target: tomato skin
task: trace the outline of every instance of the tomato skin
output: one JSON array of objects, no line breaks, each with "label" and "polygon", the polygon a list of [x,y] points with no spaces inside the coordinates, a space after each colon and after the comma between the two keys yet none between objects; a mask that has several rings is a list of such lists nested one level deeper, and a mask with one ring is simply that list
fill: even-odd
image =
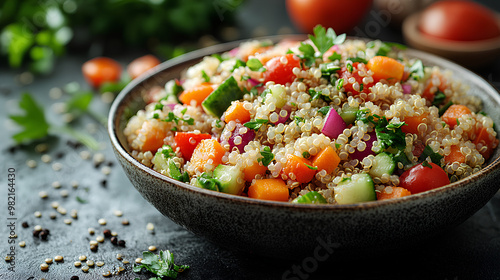
[{"label": "tomato skin", "polygon": [[373,0],[288,0],[286,2],[287,11],[290,17],[296,26],[304,32],[312,34],[314,28],[317,24],[321,24],[326,28],[330,27],[334,29],[337,34],[339,34],[347,32],[357,25],[362,19],[371,6]]},{"label": "tomato skin", "polygon": [[[368,71],[365,64],[357,62],[352,63],[353,68],[351,73],[349,71],[346,66],[344,66],[338,71],[340,78],[344,79],[343,86],[346,92],[352,92],[353,95],[357,95],[361,92],[367,93],[371,92],[369,88],[373,86],[374,82],[367,83],[363,83],[363,78],[365,77],[361,77],[358,72],[360,71],[358,67],[360,67],[357,65],[362,65],[361,67],[365,73]],[[349,78],[352,78],[351,77],[355,78],[356,82],[360,84],[360,90],[356,90],[353,88],[353,84],[348,82]],[[363,88],[361,91],[361,84],[363,84]]]},{"label": "tomato skin", "polygon": [[494,38],[500,36],[500,28],[495,13],[483,6],[472,1],[456,0],[446,0],[434,3],[423,12],[419,22],[420,31],[427,36],[437,38],[458,41],[474,41]]},{"label": "tomato skin", "polygon": [[148,70],[160,64],[160,61],[155,56],[151,55],[146,55],[141,57],[140,57],[133,60],[127,67],[127,71],[131,78],[134,79],[136,78]]},{"label": "tomato skin", "polygon": [[[300,60],[296,55],[292,54],[286,54],[285,56],[281,56],[275,57],[268,61],[265,66],[266,70],[263,74],[264,76],[265,82],[273,81],[277,84],[285,85],[287,83],[292,83],[296,76],[292,73],[293,68],[298,67],[300,68]],[[282,57],[285,57],[287,62],[285,65],[281,61]]]},{"label": "tomato skin", "polygon": [[432,168],[419,164],[416,165],[411,168],[403,173],[400,177],[400,182],[399,187],[402,187],[408,190],[413,194],[422,192],[441,187],[450,183],[447,173],[439,166],[433,163],[429,163],[432,167]]},{"label": "tomato skin", "polygon": [[82,66],[82,72],[85,79],[91,86],[95,88],[99,88],[104,82],[115,82],[119,80],[122,72],[122,68],[120,64],[116,61],[110,58],[106,57],[97,57],[85,62]]},{"label": "tomato skin", "polygon": [[203,133],[183,132],[177,132],[174,138],[177,147],[179,147],[183,157],[186,161],[190,160],[194,150],[201,140],[206,139],[210,139],[212,135]]}]

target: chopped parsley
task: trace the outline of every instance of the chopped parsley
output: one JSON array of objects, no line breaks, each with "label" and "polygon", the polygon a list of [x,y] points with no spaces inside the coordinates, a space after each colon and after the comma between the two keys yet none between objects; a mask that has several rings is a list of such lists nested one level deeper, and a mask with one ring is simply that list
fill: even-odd
[{"label": "chopped parsley", "polygon": [[[401,50],[407,49],[408,48],[404,45],[396,43],[390,42],[380,42],[380,46],[376,54],[378,56],[388,56],[389,53],[392,49],[392,47],[395,47]],[[372,41],[367,43],[367,48],[374,48],[376,44],[376,41]]]},{"label": "chopped parsley", "polygon": [[438,153],[434,152],[430,146],[428,145],[427,145],[422,153],[419,158],[419,161],[425,161],[427,157],[430,157],[431,161],[436,164],[439,165],[443,156]]},{"label": "chopped parsley", "polygon": [[443,102],[446,98],[446,95],[442,92],[438,90],[435,94],[434,97],[432,104],[432,105],[437,106],[438,106],[443,103]]},{"label": "chopped parsley", "polygon": [[444,106],[439,109],[439,116],[442,116],[451,105],[453,105],[453,103],[454,102],[450,101],[449,102],[444,105]]},{"label": "chopped parsley", "polygon": [[353,62],[353,63],[357,62],[366,64],[369,62],[365,59],[360,57],[351,57],[353,58],[349,58],[347,59]]},{"label": "chopped parsley", "polygon": [[156,103],[155,106],[154,110],[162,110],[164,106],[164,105],[160,103]]},{"label": "chopped parsley", "polygon": [[320,113],[324,115],[325,116],[326,116],[331,108],[330,106],[326,106],[321,108],[317,111]]},{"label": "chopped parsley", "polygon": [[351,63],[347,63],[346,66],[347,71],[350,73],[354,72],[353,71],[353,65]]},{"label": "chopped parsley", "polygon": [[166,157],[164,158],[170,158],[175,156],[176,155],[174,151],[173,152],[173,148],[169,145],[164,145],[163,144],[162,149],[161,153]]},{"label": "chopped parsley", "polygon": [[356,119],[362,121],[366,123],[371,123],[375,125],[375,130],[377,139],[381,146],[384,150],[390,147],[394,148],[398,150],[404,150],[406,146],[405,134],[402,132],[401,127],[406,124],[404,122],[394,123],[390,123],[385,116],[371,115],[370,109],[363,109],[356,112]]},{"label": "chopped parsley", "polygon": [[163,121],[167,122],[171,122],[174,121],[177,126],[180,119],[181,121],[181,118],[180,118],[173,113],[174,112],[169,112],[167,116],[168,117],[163,120]]},{"label": "chopped parsley", "polygon": [[310,67],[314,64],[317,57],[315,55],[315,51],[313,47],[309,44],[302,42],[301,43],[301,44],[299,48],[298,49],[303,53],[297,56],[304,60],[304,64],[306,67]]},{"label": "chopped parsley", "polygon": [[256,131],[260,129],[261,126],[268,123],[269,121],[265,119],[255,119],[254,121],[250,121],[245,123],[244,126],[248,128],[252,129]]},{"label": "chopped parsley", "polygon": [[316,167],[309,165],[305,163],[304,163],[309,169],[313,170],[317,170],[319,168],[317,167]]},{"label": "chopped parsley", "polygon": [[159,119],[159,114],[158,113],[154,113],[153,116],[154,119]]},{"label": "chopped parsley", "polygon": [[421,60],[416,60],[414,64],[410,67],[409,72],[410,70],[410,77],[411,77],[418,81],[423,78],[425,74],[424,72],[424,68],[423,64]]},{"label": "chopped parsley", "polygon": [[335,32],[332,28],[325,29],[322,25],[318,25],[313,29],[314,35],[309,35],[309,38],[317,48],[322,55],[332,47],[332,46],[342,44],[346,38],[346,34],[342,34],[337,36]]},{"label": "chopped parsley", "polygon": [[246,66],[248,66],[250,70],[254,71],[263,72],[267,70],[263,67],[263,66],[261,62],[256,58],[252,58],[247,61]]},{"label": "chopped parsley", "polygon": [[304,122],[306,120],[302,117],[299,117],[295,116],[294,119],[296,124],[299,125],[300,125],[300,122]]},{"label": "chopped parsley", "polygon": [[340,56],[342,55],[336,52],[335,52],[330,56],[327,58],[331,61],[340,60],[342,56]]},{"label": "chopped parsley", "polygon": [[274,155],[271,150],[270,147],[266,146],[265,146],[263,150],[260,153],[262,157],[262,158],[257,159],[258,162],[263,162],[261,163],[265,166],[268,166],[274,159]]},{"label": "chopped parsley", "polygon": [[211,56],[216,58],[220,61],[218,62],[223,62],[225,59],[219,54],[212,54]]},{"label": "chopped parsley", "polygon": [[329,75],[335,74],[338,70],[342,69],[341,68],[338,64],[334,62],[329,62],[331,63],[325,63],[320,65],[320,69],[323,77],[327,78],[331,76]]},{"label": "chopped parsley", "polygon": [[178,274],[189,268],[189,265],[176,265],[174,262],[174,255],[168,250],[164,251],[160,251],[159,256],[144,250],[141,264],[137,265],[134,265],[133,270],[134,272],[138,273],[145,269],[150,272],[154,274],[159,277],[149,279],[154,279],[158,280],[164,277],[174,278],[173,279],[177,278]]},{"label": "chopped parsley", "polygon": [[308,159],[311,157],[310,153],[306,151],[305,150],[302,154],[303,158]]},{"label": "chopped parsley", "polygon": [[187,112],[187,108],[184,108],[181,112],[182,116],[183,115]]},{"label": "chopped parsley", "polygon": [[458,118],[456,118],[456,125],[459,126],[460,124],[460,122]]},{"label": "chopped parsley", "polygon": [[423,161],[425,162],[422,162],[422,166],[431,168],[432,169],[433,168],[431,164],[430,165],[427,161]]},{"label": "chopped parsley", "polygon": [[344,79],[342,78],[338,80],[338,82],[337,87],[336,87],[339,92],[342,88],[344,83]]},{"label": "chopped parsley", "polygon": [[245,67],[246,65],[247,64],[243,61],[239,59],[237,60],[236,61],[236,62],[232,70],[230,71],[232,72],[236,69],[240,67]]},{"label": "chopped parsley", "polygon": [[201,73],[203,78],[206,83],[209,83],[210,82],[210,78],[204,70],[202,70]]}]

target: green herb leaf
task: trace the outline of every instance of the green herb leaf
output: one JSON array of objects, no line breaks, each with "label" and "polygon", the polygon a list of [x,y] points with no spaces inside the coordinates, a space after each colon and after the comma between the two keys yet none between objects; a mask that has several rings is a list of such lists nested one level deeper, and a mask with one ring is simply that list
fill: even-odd
[{"label": "green herb leaf", "polygon": [[311,95],[310,101],[312,101],[319,98],[321,96],[321,92],[318,92],[311,88],[308,90],[310,97]]},{"label": "green herb leaf", "polygon": [[317,111],[320,113],[325,116],[326,116],[331,108],[330,106],[326,106],[321,108]]},{"label": "green herb leaf", "polygon": [[179,266],[174,263],[174,257],[172,252],[168,251],[160,251],[160,257],[154,254],[149,252],[143,252],[143,257],[142,264],[138,265],[134,265],[133,271],[137,273],[141,272],[143,268],[149,271],[158,277],[149,278],[154,279],[162,280],[165,276],[174,279],[178,277],[178,273],[182,272],[190,267],[187,265],[181,265]]},{"label": "green herb leaf", "polygon": [[299,55],[299,58],[303,59],[304,61],[305,66],[310,67],[315,63],[317,57],[315,55],[315,51],[313,47],[309,44],[302,42],[301,43],[301,44],[299,48],[298,48],[302,53],[302,55]]},{"label": "green herb leaf", "polygon": [[342,78],[338,80],[337,89],[339,92],[342,88],[344,83],[344,79]]},{"label": "green herb leaf", "polygon": [[327,51],[334,45],[342,44],[346,38],[346,34],[342,34],[338,36],[336,34],[332,28],[328,28],[327,31],[322,25],[318,25],[313,29],[314,35],[309,35],[310,40],[312,41],[322,55]]},{"label": "green herb leaf", "polygon": [[306,151],[302,153],[303,158],[308,159],[311,157],[310,153]]},{"label": "green herb leaf", "polygon": [[263,66],[261,62],[256,58],[252,58],[247,61],[246,66],[248,66],[250,70],[255,71],[263,72],[267,70],[263,67]]},{"label": "green herb leaf", "polygon": [[88,108],[92,100],[94,95],[92,92],[88,91],[83,91],[81,92],[76,92],[75,94],[71,95],[73,96],[66,102],[68,110],[78,110],[83,112],[87,111]]},{"label": "green herb leaf", "polygon": [[458,118],[456,118],[456,124],[457,126],[460,125],[460,122]]},{"label": "green herb leaf", "polygon": [[347,63],[346,66],[347,71],[350,73],[352,73],[353,69],[353,67],[351,63]]},{"label": "green herb leaf", "polygon": [[309,169],[313,170],[317,170],[319,168],[317,167],[316,167],[309,165],[305,163],[304,163]]},{"label": "green herb leaf", "polygon": [[438,153],[434,152],[430,146],[428,145],[427,145],[422,153],[419,158],[419,161],[425,161],[427,157],[430,157],[431,161],[436,164],[440,166],[441,160],[444,157]]},{"label": "green herb leaf", "polygon": [[88,201],[84,199],[77,195],[75,198],[77,201],[78,202],[84,204],[88,202]]},{"label": "green herb leaf", "polygon": [[274,159],[274,155],[271,151],[270,147],[266,146],[265,146],[263,150],[260,153],[262,157],[257,159],[258,162],[263,162],[261,163],[265,166],[268,166]]},{"label": "green herb leaf", "polygon": [[176,154],[173,150],[173,148],[169,145],[164,145],[163,144],[162,149],[161,153],[166,157],[164,158],[170,158],[176,156]]},{"label": "green herb leaf", "polygon": [[410,67],[409,72],[410,70],[410,76],[416,80],[418,81],[423,78],[425,74],[424,72],[424,68],[423,64],[421,60],[416,60],[414,64]]},{"label": "green herb leaf", "polygon": [[213,179],[211,175],[206,172],[205,172],[196,178],[197,182],[202,188],[215,191],[219,191],[219,183],[217,180]]},{"label": "green herb leaf", "polygon": [[422,166],[431,168],[432,169],[433,168],[431,164],[430,164],[426,161],[425,160],[422,164]]},{"label": "green herb leaf", "polygon": [[219,54],[212,54],[211,56],[216,58],[220,61],[218,62],[223,62],[225,59]]},{"label": "green herb leaf", "polygon": [[369,62],[365,59],[360,57],[352,57],[347,59],[353,62],[353,63],[357,62],[366,64]]},{"label": "green herb leaf", "polygon": [[336,52],[335,52],[330,56],[328,58],[330,61],[341,60],[342,57],[341,54],[340,54]]},{"label": "green herb leaf", "polygon": [[254,121],[250,121],[245,123],[244,126],[248,128],[252,129],[256,131],[260,129],[261,126],[268,123],[269,121],[265,119],[255,119]]},{"label": "green herb leaf", "polygon": [[302,117],[299,117],[295,116],[294,119],[296,124],[299,125],[300,125],[300,122],[304,122],[306,120]]},{"label": "green herb leaf", "polygon": [[443,102],[446,98],[446,95],[442,92],[438,90],[435,94],[434,97],[432,104],[433,105],[437,107],[438,106],[443,103]]},{"label": "green herb leaf", "polygon": [[442,116],[451,105],[453,105],[453,103],[454,102],[450,101],[449,102],[444,105],[444,106],[439,109],[439,116]]},{"label": "green herb leaf", "polygon": [[203,78],[206,83],[209,83],[210,82],[210,78],[204,70],[202,70],[201,73]]},{"label": "green herb leaf", "polygon": [[236,69],[240,67],[245,67],[246,65],[247,64],[243,61],[239,59],[237,60],[236,61],[236,62],[232,70],[230,71],[232,72]]},{"label": "green herb leaf", "polygon": [[181,118],[177,116],[172,112],[170,111],[167,116],[167,118],[162,121],[168,122],[172,122],[172,121],[176,123],[174,124],[178,125],[179,120],[181,120]]},{"label": "green herb leaf", "polygon": [[325,63],[320,65],[320,69],[323,77],[327,78],[331,76],[330,75],[334,74],[339,70],[342,68],[335,62],[331,62],[329,63]]},{"label": "green herb leaf", "polygon": [[19,104],[20,108],[26,113],[23,115],[11,115],[8,117],[25,129],[11,137],[18,143],[28,140],[28,141],[40,139],[48,135],[50,124],[46,121],[43,108],[35,101],[29,93],[24,93],[21,97]]}]

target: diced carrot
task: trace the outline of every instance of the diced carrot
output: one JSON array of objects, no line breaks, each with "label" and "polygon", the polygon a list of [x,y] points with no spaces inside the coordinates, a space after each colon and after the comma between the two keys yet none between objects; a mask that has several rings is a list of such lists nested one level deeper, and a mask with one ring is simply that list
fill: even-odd
[{"label": "diced carrot", "polygon": [[201,172],[205,172],[205,164],[211,160],[211,165],[215,167],[222,163],[222,158],[226,151],[217,140],[213,139],[204,139],[198,144],[192,154],[190,162],[192,167],[196,170]]},{"label": "diced carrot", "polygon": [[289,199],[289,191],[285,183],[282,179],[276,178],[278,179],[261,179],[255,180],[255,182],[249,187],[248,192],[248,197],[258,199],[287,202]]},{"label": "diced carrot", "polygon": [[267,170],[267,167],[262,165],[258,162],[255,162],[251,165],[245,166],[243,170],[244,176],[245,181],[251,182],[254,178],[255,180],[256,175],[264,175]]},{"label": "diced carrot", "polygon": [[382,192],[377,192],[377,200],[382,200],[396,198],[407,196],[411,195],[411,192],[408,190],[404,188],[400,187],[390,187],[392,188],[392,192],[390,193],[386,193],[384,189]]},{"label": "diced carrot", "polygon": [[145,137],[142,145],[139,149],[144,152],[148,151],[155,152],[164,145],[164,141],[163,141],[167,134],[167,132],[164,128],[159,122],[155,121],[145,121],[142,126],[136,133]]},{"label": "diced carrot", "polygon": [[422,120],[428,116],[428,114],[427,112],[419,116],[406,117],[402,120],[408,125],[403,125],[401,128],[401,129],[403,133],[407,133],[418,134],[418,125],[419,125],[424,122]]},{"label": "diced carrot", "polygon": [[283,170],[284,174],[291,178],[291,179],[300,183],[307,183],[311,181],[315,175],[317,168],[313,166],[311,162],[305,158],[299,157],[295,155],[289,155],[287,161]]},{"label": "diced carrot", "polygon": [[327,146],[321,150],[312,160],[312,164],[313,166],[319,168],[316,170],[321,171],[319,170],[324,170],[329,174],[333,172],[338,165],[340,161],[340,159],[335,150],[330,146]]},{"label": "diced carrot", "polygon": [[250,112],[246,109],[244,107],[242,102],[236,101],[231,104],[226,111],[224,116],[224,120],[227,124],[231,121],[235,121],[243,124],[244,123],[248,122],[251,118]]},{"label": "diced carrot", "polygon": [[[447,87],[447,82],[445,78],[442,75],[433,73],[430,78],[429,78],[426,86],[421,96],[431,102],[435,101],[434,100],[435,94],[437,90],[441,91],[442,93]],[[435,79],[439,79],[439,85],[435,85],[434,83]]]},{"label": "diced carrot", "polygon": [[460,147],[456,145],[453,145],[450,147],[451,151],[449,155],[445,156],[444,161],[447,163],[451,163],[456,162],[461,163],[465,163],[465,157],[460,150]]},{"label": "diced carrot", "polygon": [[203,83],[190,89],[187,89],[182,92],[179,96],[179,100],[184,104],[190,105],[193,99],[199,107],[200,105],[201,107],[201,103],[213,92],[214,88],[213,84],[207,83]]},{"label": "diced carrot", "polygon": [[466,106],[462,105],[451,105],[445,112],[442,116],[442,120],[452,128],[454,128],[457,124],[457,120],[458,118],[463,116],[464,115],[471,114],[471,110]]},{"label": "diced carrot", "polygon": [[[491,155],[493,151],[498,145],[499,140],[497,139],[492,135],[490,135],[485,127],[481,127],[478,132],[476,132],[477,135],[474,141],[474,143],[478,149],[485,159],[486,160],[488,160]],[[487,146],[486,151],[483,147],[482,149],[483,146]]]},{"label": "diced carrot", "polygon": [[194,150],[200,141],[204,139],[210,139],[212,135],[204,133],[184,132],[177,132],[174,138],[177,147],[179,147],[182,156],[186,161],[190,160]]},{"label": "diced carrot", "polygon": [[390,82],[398,82],[402,80],[404,72],[404,65],[394,59],[388,57],[382,56],[375,56],[369,60],[367,64],[367,68],[373,72],[373,78],[376,82],[382,79],[384,79]]}]

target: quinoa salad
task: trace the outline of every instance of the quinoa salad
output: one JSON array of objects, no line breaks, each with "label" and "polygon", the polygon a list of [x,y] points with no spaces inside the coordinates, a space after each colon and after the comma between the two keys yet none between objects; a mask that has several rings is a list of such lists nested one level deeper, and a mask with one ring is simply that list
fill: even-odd
[{"label": "quinoa salad", "polygon": [[418,59],[406,56],[403,45],[379,41],[349,40],[343,34],[337,36],[333,30],[317,26],[309,39],[302,42],[284,41],[275,44],[265,41],[249,41],[226,53],[208,56],[178,75],[179,79],[168,81],[164,86],[151,89],[144,96],[148,105],[129,120],[124,131],[133,157],[143,164],[166,176],[201,188],[258,199],[299,203],[349,204],[402,197],[440,187],[479,172],[499,143],[493,120],[483,112],[480,98],[468,94],[467,81],[455,80],[451,71],[425,65]]}]

